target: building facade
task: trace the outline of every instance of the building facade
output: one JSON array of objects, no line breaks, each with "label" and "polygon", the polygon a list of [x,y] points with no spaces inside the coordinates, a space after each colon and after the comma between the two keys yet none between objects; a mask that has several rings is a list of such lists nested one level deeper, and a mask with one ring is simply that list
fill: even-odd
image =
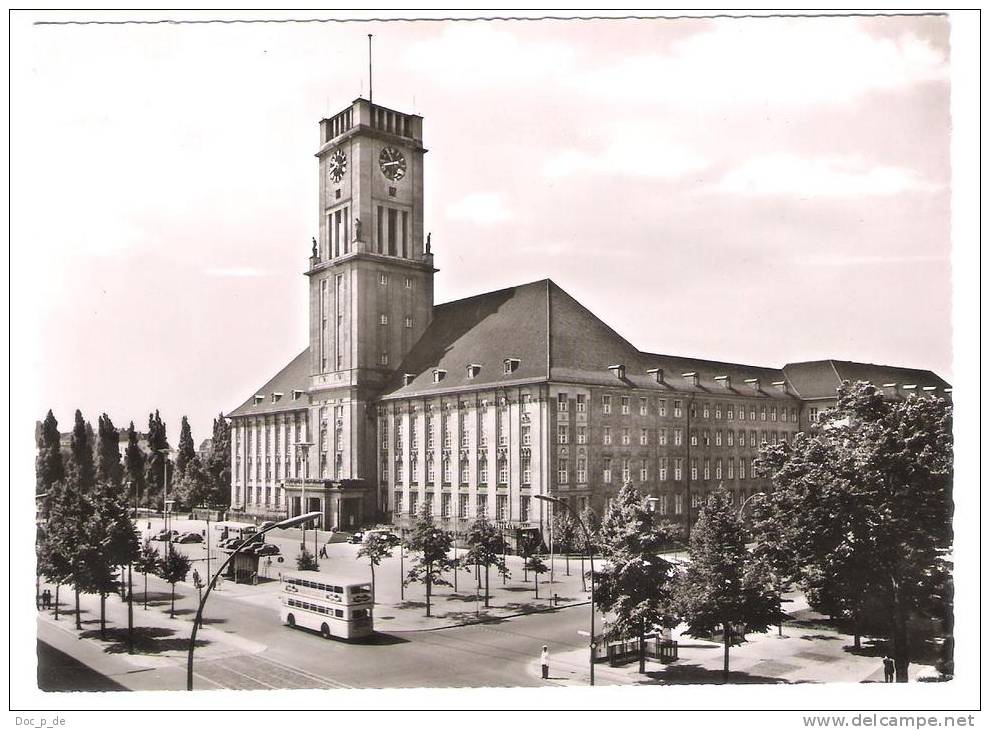
[{"label": "building facade", "polygon": [[949,385],[929,371],[826,360],[770,368],[641,352],[549,279],[437,305],[433,301],[434,262],[429,239],[423,237],[423,119],[358,100],[319,126],[319,233],[309,258],[309,346],[232,413],[232,511],[262,520],[319,510],[326,528],[349,530],[381,520],[407,525],[424,503],[446,525],[456,530],[483,516],[514,530],[541,530],[550,517],[538,494],[559,497],[576,510],[592,509],[600,515],[626,481],[655,497],[658,511],[689,529],[707,493],[721,485],[729,490],[739,505],[766,486],[752,471],[761,444],[790,440],[835,401],[835,389],[844,380],[871,380],[894,398],[916,392],[945,396]]}]

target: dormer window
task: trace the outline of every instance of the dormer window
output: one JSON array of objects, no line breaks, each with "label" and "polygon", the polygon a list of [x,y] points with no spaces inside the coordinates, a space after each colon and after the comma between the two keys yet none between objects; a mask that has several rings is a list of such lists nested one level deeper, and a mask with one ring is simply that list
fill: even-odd
[{"label": "dormer window", "polygon": [[404,373],[403,376],[403,385],[406,386],[410,385],[413,381],[416,375],[409,373]]},{"label": "dormer window", "polygon": [[653,376],[658,384],[664,382],[664,373],[663,369],[659,368],[652,368],[647,370],[648,374]]},{"label": "dormer window", "polygon": [[516,358],[506,358],[503,362],[503,374],[510,374],[516,371],[520,363],[520,360]]},{"label": "dormer window", "polygon": [[776,381],[771,384],[779,391],[783,393],[787,393],[787,385],[786,381]]},{"label": "dormer window", "polygon": [[714,380],[724,389],[731,389],[731,380],[730,376],[724,375],[715,376]]},{"label": "dormer window", "polygon": [[261,394],[256,394],[254,397],[254,405],[258,405],[262,403],[264,400],[264,396]]},{"label": "dormer window", "polygon": [[303,391],[294,389],[292,392],[292,399],[294,400],[298,400],[302,397],[303,393]]},{"label": "dormer window", "polygon": [[755,378],[745,379],[744,383],[749,384],[753,391],[760,392],[760,383],[759,379]]},{"label": "dormer window", "polygon": [[279,392],[273,392],[271,395],[271,401],[272,403],[276,403],[280,401],[283,395],[283,393]]},{"label": "dormer window", "polygon": [[443,369],[435,369],[432,371],[433,381],[434,383],[438,383],[445,379],[447,371]]},{"label": "dormer window", "polygon": [[467,367],[467,376],[469,379],[473,379],[479,375],[481,371],[481,366],[477,364],[468,364]]},{"label": "dormer window", "polygon": [[687,383],[692,386],[697,387],[699,383],[699,375],[695,372],[687,372],[682,374],[682,376]]},{"label": "dormer window", "polygon": [[620,379],[620,380],[625,378],[625,366],[621,364],[607,366],[608,368],[616,378]]}]

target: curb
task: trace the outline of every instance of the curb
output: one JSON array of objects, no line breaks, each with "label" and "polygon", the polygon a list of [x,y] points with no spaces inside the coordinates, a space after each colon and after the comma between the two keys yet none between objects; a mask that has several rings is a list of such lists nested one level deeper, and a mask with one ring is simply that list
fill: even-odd
[{"label": "curb", "polygon": [[389,631],[379,631],[376,627],[376,633],[404,633],[436,631],[461,627],[489,623],[496,623],[506,619],[541,613],[546,613],[569,609],[578,606],[590,605],[590,600],[561,606],[549,607],[497,616],[493,616],[437,626],[430,627],[403,629],[396,629]]}]

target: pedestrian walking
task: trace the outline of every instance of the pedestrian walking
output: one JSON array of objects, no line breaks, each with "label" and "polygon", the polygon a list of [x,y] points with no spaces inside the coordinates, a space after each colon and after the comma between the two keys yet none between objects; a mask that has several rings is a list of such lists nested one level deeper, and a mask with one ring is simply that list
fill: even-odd
[{"label": "pedestrian walking", "polygon": [[888,656],[884,656],[883,660],[884,676],[884,683],[894,683],[895,665],[893,659]]},{"label": "pedestrian walking", "polygon": [[327,548],[325,543],[321,548],[319,552],[319,557],[324,559],[328,558]]},{"label": "pedestrian walking", "polygon": [[52,606],[52,595],[49,589],[46,588],[42,594],[42,605],[44,609],[50,609]]},{"label": "pedestrian walking", "polygon": [[549,671],[549,656],[548,645],[543,645],[541,653],[541,661],[542,679],[548,679]]}]

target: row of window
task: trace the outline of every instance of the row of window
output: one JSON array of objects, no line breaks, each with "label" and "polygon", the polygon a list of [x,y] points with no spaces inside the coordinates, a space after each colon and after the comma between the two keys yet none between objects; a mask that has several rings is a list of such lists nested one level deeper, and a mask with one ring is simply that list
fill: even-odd
[{"label": "row of window", "polygon": [[[746,447],[746,430],[724,432],[720,430],[713,431],[692,429],[690,433],[690,442],[692,446],[711,446]],[[755,447],[759,444],[768,443],[776,444],[780,441],[787,442],[788,432],[758,432],[752,429],[749,433],[749,446]],[[569,425],[557,424],[557,443],[563,445],[570,443],[570,429]],[[627,428],[617,429],[620,445],[633,445],[634,430]],[[638,445],[651,445],[650,435],[651,429],[641,428],[638,432]],[[576,444],[587,444],[587,426],[576,426]],[[613,445],[613,429],[609,427],[602,427],[602,445]],[[668,445],[668,429],[660,427],[657,431],[656,441],[659,446]],[[684,431],[681,427],[672,429],[673,445],[678,446],[683,445]]]},{"label": "row of window", "polygon": [[[638,408],[638,415],[650,415],[649,402],[648,397],[637,397],[635,405],[633,396],[623,396],[601,395],[601,411],[603,415],[613,414],[613,404],[617,399],[619,406],[619,414],[631,416],[634,405]],[[759,405],[751,404],[749,408],[749,420],[798,422],[797,407]],[[701,417],[705,419],[726,420],[746,420],[746,405],[702,402],[700,406]],[[557,412],[569,412],[571,400],[568,393],[557,393]],[[580,414],[587,411],[587,395],[576,393],[575,408]],[[655,413],[663,418],[667,416],[667,398],[656,399]],[[672,414],[675,419],[683,416],[683,401],[675,398],[672,402]],[[690,400],[689,407],[691,418],[698,418],[699,404]]]},{"label": "row of window", "polygon": [[[440,498],[440,516],[446,518],[454,517],[463,518],[488,518],[488,499],[486,494],[476,494],[474,513],[470,512],[471,499],[469,494],[458,494],[456,504],[456,516],[453,510],[455,504],[452,493],[441,493]],[[419,507],[419,493],[410,491],[407,505],[402,490],[395,490],[394,495],[393,509],[396,514],[407,513],[413,515],[417,514]],[[496,495],[495,520],[506,521],[511,520],[508,495]],[[529,521],[530,497],[524,495],[520,497],[519,520],[524,522]],[[434,494],[426,491],[424,503],[432,515],[434,509]]]}]

